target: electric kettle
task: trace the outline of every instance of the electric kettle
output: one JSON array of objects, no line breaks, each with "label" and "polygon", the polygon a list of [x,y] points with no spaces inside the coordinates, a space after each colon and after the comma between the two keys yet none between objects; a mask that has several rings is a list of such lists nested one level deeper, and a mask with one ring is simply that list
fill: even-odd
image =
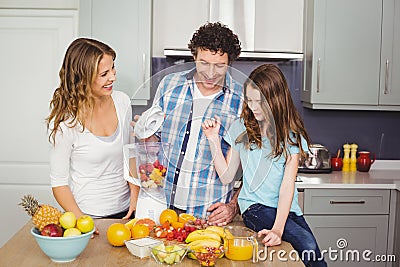
[{"label": "electric kettle", "polygon": [[329,173],[332,171],[331,166],[331,156],[327,148],[320,144],[311,144],[309,150],[308,154],[306,158],[301,158],[299,163],[298,172],[303,173]]}]

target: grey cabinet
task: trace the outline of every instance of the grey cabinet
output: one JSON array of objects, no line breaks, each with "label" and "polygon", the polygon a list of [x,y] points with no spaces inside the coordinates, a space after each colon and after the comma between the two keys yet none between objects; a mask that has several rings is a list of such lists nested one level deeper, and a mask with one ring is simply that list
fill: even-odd
[{"label": "grey cabinet", "polygon": [[152,0],[120,0],[116,2],[104,0],[98,0],[94,1],[86,0],[81,0],[79,10],[79,35],[98,39],[108,44],[117,51],[117,57],[115,62],[117,73],[117,79],[115,89],[126,93],[133,99],[132,104],[145,105],[150,98],[150,88],[149,84],[151,60],[151,17]]},{"label": "grey cabinet", "polygon": [[383,8],[382,45],[381,67],[380,84],[379,100],[381,104],[390,105],[400,105],[400,31],[400,5],[398,1],[394,0],[385,0]]},{"label": "grey cabinet", "polygon": [[378,255],[387,255],[388,251],[388,237],[390,190],[383,190],[329,189],[304,189],[304,215],[318,242],[321,251],[325,251],[325,258],[330,266],[336,267],[341,266],[386,266],[386,262],[377,262],[375,256]]},{"label": "grey cabinet", "polygon": [[389,110],[400,110],[400,85],[398,75],[400,60],[399,49],[399,5],[393,0],[358,0],[348,1],[342,0],[334,1],[322,0],[314,1],[305,1],[304,58],[304,84],[302,94],[303,105],[310,108],[319,109]]}]

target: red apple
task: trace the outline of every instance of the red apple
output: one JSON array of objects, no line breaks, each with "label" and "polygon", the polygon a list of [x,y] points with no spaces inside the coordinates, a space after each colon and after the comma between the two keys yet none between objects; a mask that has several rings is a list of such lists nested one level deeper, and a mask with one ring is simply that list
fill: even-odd
[{"label": "red apple", "polygon": [[63,230],[60,225],[54,224],[52,222],[52,224],[45,225],[41,232],[41,235],[45,236],[54,237],[62,237],[63,235]]}]

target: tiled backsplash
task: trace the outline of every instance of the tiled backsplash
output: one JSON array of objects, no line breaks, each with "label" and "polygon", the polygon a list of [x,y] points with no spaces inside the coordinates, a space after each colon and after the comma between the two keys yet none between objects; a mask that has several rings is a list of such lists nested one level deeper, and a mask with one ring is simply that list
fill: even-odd
[{"label": "tiled backsplash", "polygon": [[[287,79],[291,92],[294,103],[302,116],[307,130],[311,138],[313,143],[319,143],[325,145],[332,154],[336,154],[337,150],[345,143],[357,143],[359,146],[359,150],[367,150],[375,153],[378,159],[400,159],[400,112],[392,111],[361,111],[339,110],[314,110],[303,107],[301,103],[300,91],[302,87],[302,61],[247,61],[241,60],[233,63],[233,67],[239,70],[246,75],[249,75],[252,70],[258,66],[265,63],[272,63],[280,67]],[[153,58],[152,63],[152,75],[171,66],[175,65],[176,61],[172,59],[160,58]],[[134,107],[134,114],[141,114],[147,107]],[[153,87],[151,94],[153,97],[155,92]]]}]

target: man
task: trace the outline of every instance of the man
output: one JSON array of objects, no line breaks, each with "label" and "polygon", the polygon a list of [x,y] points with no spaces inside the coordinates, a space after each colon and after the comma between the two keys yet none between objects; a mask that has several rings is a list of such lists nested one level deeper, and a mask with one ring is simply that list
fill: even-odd
[{"label": "man", "polygon": [[[229,223],[238,212],[237,195],[233,196],[233,184],[223,185],[220,181],[214,169],[210,147],[201,128],[201,123],[208,118],[214,118],[214,114],[221,117],[221,126],[220,136],[224,135],[233,121],[239,117],[242,108],[243,100],[242,85],[233,80],[228,71],[230,64],[240,55],[241,47],[237,36],[226,26],[220,23],[207,23],[199,28],[194,34],[188,46],[194,58],[196,67],[192,70],[169,74],[159,84],[153,104],[160,106],[166,116],[160,134],[161,141],[171,144],[171,150],[166,181],[166,196],[168,207],[174,209],[179,213],[186,212],[202,218],[208,217],[209,222],[219,225]],[[227,142],[222,142],[222,149],[225,153],[228,148]]]}]

